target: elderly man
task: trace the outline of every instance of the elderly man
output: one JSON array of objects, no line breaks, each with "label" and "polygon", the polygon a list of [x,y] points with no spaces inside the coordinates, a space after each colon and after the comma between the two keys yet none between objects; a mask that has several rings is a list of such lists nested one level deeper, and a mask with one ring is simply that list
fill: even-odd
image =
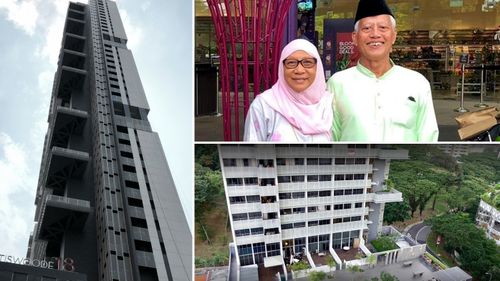
[{"label": "elderly man", "polygon": [[430,84],[422,75],[417,72],[395,65],[389,56],[396,39],[396,22],[390,10],[384,0],[360,0],[356,14],[354,30],[352,34],[353,42],[357,47],[361,55],[357,65],[334,74],[328,81],[328,90],[334,94],[333,109],[334,113],[333,128],[333,138],[337,141],[388,142],[394,143],[401,142],[435,142],[438,138],[438,129],[432,101]]}]

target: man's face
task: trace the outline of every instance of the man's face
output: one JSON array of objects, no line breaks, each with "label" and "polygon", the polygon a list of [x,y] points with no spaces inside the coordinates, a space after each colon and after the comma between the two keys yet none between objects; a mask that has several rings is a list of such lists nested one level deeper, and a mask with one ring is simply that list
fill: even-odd
[{"label": "man's face", "polygon": [[369,61],[377,61],[389,59],[389,55],[396,38],[396,29],[392,26],[389,14],[362,18],[359,22],[358,31],[353,32],[352,36],[354,44],[357,46],[363,58]]}]

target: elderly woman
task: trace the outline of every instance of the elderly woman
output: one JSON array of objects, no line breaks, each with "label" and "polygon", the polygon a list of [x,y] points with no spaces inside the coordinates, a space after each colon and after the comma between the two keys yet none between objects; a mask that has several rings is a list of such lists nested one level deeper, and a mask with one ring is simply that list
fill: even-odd
[{"label": "elderly woman", "polygon": [[251,105],[246,118],[244,140],[249,141],[303,142],[320,142],[331,141],[332,108],[331,110],[332,96],[326,90],[323,66],[316,47],[305,39],[297,39],[286,45],[281,54],[278,72],[278,81],[268,90],[257,96]]}]

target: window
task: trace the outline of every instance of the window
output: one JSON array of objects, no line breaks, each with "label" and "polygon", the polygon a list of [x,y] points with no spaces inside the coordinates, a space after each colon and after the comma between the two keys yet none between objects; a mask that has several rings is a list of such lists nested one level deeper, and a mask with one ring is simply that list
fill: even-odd
[{"label": "window", "polygon": [[247,158],[243,159],[243,165],[246,167],[250,166],[249,165],[249,159],[245,159]]},{"label": "window", "polygon": [[124,171],[134,173],[136,172],[136,170],[134,166],[126,165],[122,165]]},{"label": "window", "polygon": [[319,177],[318,175],[308,175],[307,177],[307,181],[310,182],[317,182]]},{"label": "window", "polygon": [[277,158],[276,161],[277,161],[277,165],[280,166],[285,166],[286,164],[286,159],[282,158]]},{"label": "window", "polygon": [[125,113],[123,104],[119,102],[113,101],[113,106],[114,112],[116,115],[125,116]]},{"label": "window", "polygon": [[250,178],[244,178],[245,185],[257,185],[258,181],[257,177],[254,177]]},{"label": "window", "polygon": [[259,235],[264,233],[263,230],[263,228],[261,227],[257,228],[252,228],[251,230],[251,234],[254,235]]},{"label": "window", "polygon": [[320,191],[319,193],[319,197],[327,197],[331,196],[331,191],[329,190],[325,191]]},{"label": "window", "polygon": [[294,223],[294,228],[301,228],[305,227],[305,222],[296,222],[298,223]]},{"label": "window", "polygon": [[305,192],[293,192],[292,194],[292,198],[295,199],[305,198]]},{"label": "window", "polygon": [[227,182],[227,186],[239,186],[243,185],[243,179],[241,178],[227,178],[226,181]]},{"label": "window", "polygon": [[280,200],[291,199],[291,193],[279,193],[279,198]]},{"label": "window", "polygon": [[319,163],[318,158],[307,158],[307,165],[318,165]]},{"label": "window", "polygon": [[223,165],[226,167],[236,167],[236,159],[223,159]]},{"label": "window", "polygon": [[304,165],[304,158],[295,158],[294,160],[294,164],[297,165]]},{"label": "window", "polygon": [[256,203],[261,201],[260,198],[260,196],[256,195],[250,195],[252,196],[247,196],[246,199],[247,199],[247,203]]},{"label": "window", "polygon": [[230,204],[238,204],[245,203],[245,197],[243,196],[232,196],[234,197],[229,197],[230,201]]},{"label": "window", "polygon": [[334,190],[334,196],[340,196],[344,195],[344,190]]},{"label": "window", "polygon": [[117,126],[117,131],[121,133],[128,134],[128,128],[123,126],[117,125],[116,128]]},{"label": "window", "polygon": [[141,118],[140,112],[138,107],[133,106],[129,106],[130,111],[130,115],[132,118],[140,120]]},{"label": "window", "polygon": [[354,189],[353,192],[353,194],[363,194],[363,189]]},{"label": "window", "polygon": [[355,204],[355,208],[362,208],[362,203],[360,202],[356,203]]},{"label": "window", "polygon": [[153,248],[151,247],[151,243],[150,243],[146,241],[138,240],[134,240],[135,248],[136,250],[140,251],[149,252],[153,252]]},{"label": "window", "polygon": [[147,228],[147,221],[144,219],[133,217],[131,217],[131,222],[132,226],[143,228]]},{"label": "window", "polygon": [[130,188],[139,189],[139,185],[138,182],[131,181],[127,180],[125,180],[125,186]]},{"label": "window", "polygon": [[319,221],[319,225],[326,225],[330,224],[330,220],[328,219],[324,220],[321,220]]},{"label": "window", "polygon": [[235,230],[235,236],[237,237],[246,236],[250,235],[250,230],[248,229],[244,229],[240,230]]},{"label": "window", "polygon": [[305,212],[305,207],[297,207],[299,208],[294,208],[292,209],[294,214],[306,213]]},{"label": "window", "polygon": [[347,189],[344,191],[344,195],[352,195],[352,189]]},{"label": "window", "polygon": [[330,158],[319,158],[319,165],[331,165],[332,163],[332,159]]},{"label": "window", "polygon": [[232,215],[233,221],[237,221],[246,220],[248,219],[248,214],[246,213],[237,213]]},{"label": "window", "polygon": [[335,165],[345,165],[345,158],[335,158]]},{"label": "window", "polygon": [[338,174],[334,176],[334,180],[337,181],[343,181],[344,179],[344,175],[342,174]]},{"label": "window", "polygon": [[354,180],[364,180],[365,178],[365,174],[354,174]]},{"label": "window", "polygon": [[278,176],[278,183],[288,183],[292,180],[290,180],[290,176]]},{"label": "window", "polygon": [[334,206],[334,210],[342,210],[343,208],[343,204],[335,204]]},{"label": "window", "polygon": [[291,223],[287,223],[289,224],[282,224],[281,227],[283,230],[287,229],[291,229],[293,228],[293,224]]},{"label": "window", "polygon": [[366,163],[366,159],[364,158],[356,158],[355,160],[355,164],[362,165],[360,164],[364,164]]},{"label": "window", "polygon": [[308,213],[318,212],[316,211],[318,211],[318,207],[316,206],[309,206],[308,209]]},{"label": "window", "polygon": [[304,182],[305,178],[305,176],[293,176],[291,177],[292,181],[293,182]]},{"label": "window", "polygon": [[345,176],[345,180],[353,180],[353,174],[346,174]]},{"label": "window", "polygon": [[317,220],[315,221],[309,221],[308,224],[309,227],[313,226],[317,226],[318,225],[318,221]]},{"label": "window", "polygon": [[309,198],[319,197],[318,196],[318,191],[311,191],[307,192],[308,199]]},{"label": "window", "polygon": [[330,175],[319,175],[319,181],[331,181],[332,176]]},{"label": "window", "polygon": [[344,209],[351,209],[351,206],[353,206],[349,203],[345,204],[343,206]]},{"label": "window", "polygon": [[124,151],[120,151],[120,155],[123,157],[127,158],[131,158],[131,159],[133,158],[133,154],[129,152]]},{"label": "window", "polygon": [[140,199],[138,199],[129,197],[127,198],[128,200],[128,205],[136,207],[141,207],[142,209],[143,205],[142,200]]},{"label": "window", "polygon": [[249,220],[257,219],[261,219],[262,217],[262,216],[261,212],[252,212],[248,213]]},{"label": "window", "polygon": [[131,145],[130,141],[128,140],[123,139],[119,138],[118,140],[119,144],[130,145]]}]

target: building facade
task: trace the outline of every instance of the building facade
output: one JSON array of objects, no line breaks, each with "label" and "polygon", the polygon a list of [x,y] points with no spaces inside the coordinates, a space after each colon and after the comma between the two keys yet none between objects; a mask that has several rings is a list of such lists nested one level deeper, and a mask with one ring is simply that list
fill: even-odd
[{"label": "building facade", "polygon": [[354,247],[376,238],[381,230],[385,203],[402,201],[402,194],[396,190],[390,190],[384,185],[389,173],[390,159],[408,159],[408,151],[388,149],[371,145],[243,145],[219,145],[219,153],[224,183],[238,266],[261,264],[265,267],[276,266],[284,266],[285,262],[298,253],[335,252],[331,249],[338,249]]},{"label": "building facade", "polygon": [[149,109],[144,90],[131,52],[127,47],[127,37],[115,2],[107,0],[89,0],[89,4],[69,3],[57,70],[55,75],[46,136],[40,170],[36,199],[35,227],[29,242],[28,258],[40,260],[55,259],[71,265],[63,269],[85,274],[88,280],[130,281],[135,280],[191,280],[192,270],[192,237],[157,133],[153,132],[147,118]]},{"label": "building facade", "polygon": [[500,211],[490,204],[484,200],[480,200],[480,205],[479,203],[478,211],[476,217],[476,223],[485,230],[487,236],[491,239],[495,240],[500,247]]}]

